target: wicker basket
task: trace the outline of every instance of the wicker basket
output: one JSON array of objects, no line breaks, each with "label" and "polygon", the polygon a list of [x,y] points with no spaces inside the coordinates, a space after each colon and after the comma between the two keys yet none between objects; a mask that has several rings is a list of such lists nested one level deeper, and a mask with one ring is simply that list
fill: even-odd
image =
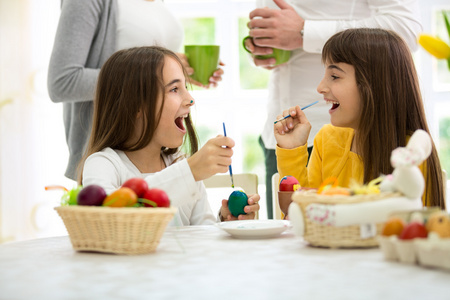
[{"label": "wicker basket", "polygon": [[176,212],[176,208],[127,208],[129,207],[120,208],[85,206],[60,206],[62,207],[54,207],[62,219],[69,234],[73,248],[78,251],[93,251],[128,255],[149,253],[155,251],[168,223]]},{"label": "wicker basket", "polygon": [[[300,206],[305,223],[304,239],[313,246],[336,248],[361,248],[378,247],[378,242],[376,236],[365,238],[361,238],[361,226],[356,225],[340,227],[323,225],[310,220],[307,216],[306,209],[308,205],[313,203],[327,205],[342,205],[382,200],[388,198],[402,196],[398,193],[386,193],[363,195],[346,196],[342,195],[320,195],[313,191],[307,191],[303,192],[295,192],[291,199]],[[376,224],[377,236],[382,231],[383,223]]]}]

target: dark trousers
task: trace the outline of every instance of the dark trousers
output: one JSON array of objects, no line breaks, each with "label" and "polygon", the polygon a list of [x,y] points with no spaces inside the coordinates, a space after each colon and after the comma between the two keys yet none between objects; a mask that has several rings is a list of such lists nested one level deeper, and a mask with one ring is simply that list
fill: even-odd
[{"label": "dark trousers", "polygon": [[[266,175],[265,173],[266,195],[266,203],[267,209],[268,219],[273,219],[272,195],[272,185],[271,181],[273,174],[278,173],[275,151],[274,149],[266,149],[261,137],[259,139],[259,143],[264,153]],[[308,160],[311,153],[313,146],[308,147]]]}]

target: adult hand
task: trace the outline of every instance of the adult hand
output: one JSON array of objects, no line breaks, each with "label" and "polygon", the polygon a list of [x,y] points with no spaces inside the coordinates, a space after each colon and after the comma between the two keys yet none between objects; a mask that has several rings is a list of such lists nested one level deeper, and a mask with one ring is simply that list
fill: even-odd
[{"label": "adult hand", "polygon": [[232,148],[235,146],[235,142],[231,138],[218,135],[218,136],[207,141],[207,142],[200,150],[190,157],[187,160],[195,180],[198,181],[206,179],[218,173],[224,173],[228,172],[228,166],[231,165],[233,152]]},{"label": "adult hand", "polygon": [[247,25],[250,29],[249,35],[254,38],[254,42],[256,46],[277,48],[287,50],[292,50],[303,47],[303,39],[300,33],[301,29],[303,29],[305,20],[297,14],[293,7],[289,5],[283,0],[273,0],[274,2],[280,9],[258,8],[249,13],[250,21]]},{"label": "adult hand", "polygon": [[311,128],[311,125],[306,117],[306,116],[299,106],[296,106],[284,111],[283,110],[283,115],[278,115],[276,120],[278,120],[290,114],[291,117],[285,118],[287,119],[281,121],[274,124],[274,133],[278,146],[282,148],[289,149],[297,148],[297,147],[305,145],[307,142]]},{"label": "adult hand", "polygon": [[[190,76],[189,81],[189,82],[194,85],[208,89],[211,87],[217,87],[218,83],[218,82],[222,81],[222,76],[224,73],[223,69],[219,68],[218,68],[209,79],[209,81],[208,85],[204,85],[201,83],[192,79]],[[177,57],[178,56],[182,63],[186,71],[189,76],[193,75],[195,71],[189,64],[187,57],[184,53],[176,53]],[[221,66],[225,66],[225,64],[224,63],[220,61],[219,64]]]},{"label": "adult hand", "polygon": [[274,58],[264,59],[260,59],[255,56],[258,55],[264,55],[271,54],[273,53],[273,49],[269,47],[259,47],[254,45],[256,44],[253,43],[251,38],[247,38],[244,42],[244,46],[248,49],[247,50],[251,52],[254,63],[257,66],[262,67],[266,69],[271,70],[283,64],[278,65],[274,65],[276,64],[276,59]]},{"label": "adult hand", "polygon": [[[222,81],[222,75],[224,74],[224,70],[221,68],[216,69],[213,74],[209,79],[209,84],[206,86],[202,86],[205,88],[216,87],[218,86],[218,82]],[[225,65],[221,60],[219,63],[220,66],[225,66]]]},{"label": "adult hand", "polygon": [[228,200],[224,199],[222,200],[222,204],[220,212],[222,217],[223,221],[240,220],[254,219],[255,218],[255,214],[260,208],[259,203],[260,197],[257,193],[253,195],[248,195],[248,205],[244,207],[245,215],[240,215],[237,217],[233,216],[229,210],[228,205]]},{"label": "adult hand", "polygon": [[190,66],[186,55],[183,53],[176,53],[176,54],[181,61],[183,66],[185,69],[188,75],[190,76],[194,73],[194,69]]}]

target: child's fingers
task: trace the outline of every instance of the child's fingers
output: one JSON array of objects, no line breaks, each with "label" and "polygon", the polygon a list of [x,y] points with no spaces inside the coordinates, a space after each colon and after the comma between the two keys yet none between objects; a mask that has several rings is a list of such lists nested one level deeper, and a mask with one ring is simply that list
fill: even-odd
[{"label": "child's fingers", "polygon": [[216,163],[218,167],[223,167],[225,168],[225,172],[228,171],[228,166],[230,166],[232,162],[231,158],[227,157],[219,157],[216,159]]},{"label": "child's fingers", "polygon": [[299,122],[299,123],[304,124],[309,123],[309,121],[306,116],[305,112],[301,110],[299,106],[296,106],[296,116]]},{"label": "child's fingers", "polygon": [[290,110],[289,109],[283,111],[282,115],[278,115],[276,118],[276,120],[280,120],[281,121],[277,121],[275,125],[275,129],[276,129],[278,133],[282,135],[289,131],[289,129],[287,126],[286,120],[290,118],[288,118],[283,120],[283,118],[289,115],[290,114]]},{"label": "child's fingers", "polygon": [[252,213],[256,213],[260,208],[259,204],[260,196],[257,194],[253,194],[255,195],[248,195],[248,205],[244,207],[244,211],[248,214]]},{"label": "child's fingers", "polygon": [[258,211],[259,211],[260,207],[260,205],[258,203],[254,203],[256,204],[245,206],[244,208],[244,212],[248,214],[250,213],[254,213]]},{"label": "child's fingers", "polygon": [[218,135],[217,137],[209,140],[208,142],[210,142],[214,144],[215,145],[222,147],[232,148],[236,145],[235,144],[234,140],[229,137],[226,137],[222,135]]},{"label": "child's fingers", "polygon": [[248,204],[250,205],[257,204],[260,200],[260,196],[258,194],[254,194],[252,195],[247,195],[248,197]]},{"label": "child's fingers", "polygon": [[255,213],[254,212],[244,215],[239,215],[237,219],[240,220],[253,220],[255,217]]},{"label": "child's fingers", "polygon": [[[275,124],[275,128],[278,132],[278,133],[283,135],[284,134],[288,132],[295,127],[296,124],[300,123],[300,119],[299,121],[297,115],[302,112],[299,106],[295,106],[283,111],[283,115],[281,115],[277,116],[277,120],[280,120],[282,121],[280,121]],[[291,116],[282,120],[281,120],[283,118],[287,116]]]},{"label": "child's fingers", "polygon": [[286,125],[288,129],[290,129],[294,128],[295,125],[298,124],[298,116],[299,112],[302,112],[299,106],[297,104],[297,106],[289,108],[288,113],[291,117],[286,119]]},{"label": "child's fingers", "polygon": [[[283,125],[282,121],[278,121],[278,122],[274,124],[274,127],[276,131],[279,134],[283,135],[285,133],[284,128],[284,123]],[[277,115],[276,120],[279,120],[283,118],[283,115]]]}]

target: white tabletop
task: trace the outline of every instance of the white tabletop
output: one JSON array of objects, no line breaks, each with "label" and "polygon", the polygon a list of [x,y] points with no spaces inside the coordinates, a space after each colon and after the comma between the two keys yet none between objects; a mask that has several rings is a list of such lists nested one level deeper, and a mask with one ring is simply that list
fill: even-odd
[{"label": "white tabletop", "polygon": [[216,226],[193,226],[178,228],[168,228],[155,253],[135,256],[75,252],[68,237],[47,238],[0,245],[0,299],[244,299],[434,299],[450,299],[450,272],[394,262],[385,261],[379,249],[324,249],[311,247],[288,231],[275,238],[255,240],[234,239]]}]

